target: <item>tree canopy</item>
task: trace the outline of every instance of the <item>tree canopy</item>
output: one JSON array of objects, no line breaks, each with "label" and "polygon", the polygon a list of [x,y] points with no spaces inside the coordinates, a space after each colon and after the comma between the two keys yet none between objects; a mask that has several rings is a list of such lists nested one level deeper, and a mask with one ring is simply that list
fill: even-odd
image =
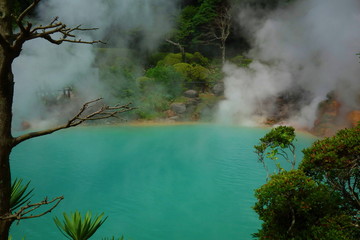
[{"label": "tree canopy", "polygon": [[[359,216],[359,194],[360,134],[360,125],[354,128],[341,130],[335,136],[316,141],[311,147],[303,150],[304,156],[298,170],[287,171],[283,169],[276,174],[272,174],[266,184],[255,191],[257,201],[254,208],[263,222],[261,229],[253,235],[259,239],[343,239],[360,239]],[[263,160],[265,151],[269,146],[271,150],[265,156],[273,160],[279,153],[276,148],[282,147],[281,151],[294,145],[292,142],[295,138],[294,132],[284,127],[279,127],[272,130],[261,139],[261,144],[254,147],[257,152]]]}]

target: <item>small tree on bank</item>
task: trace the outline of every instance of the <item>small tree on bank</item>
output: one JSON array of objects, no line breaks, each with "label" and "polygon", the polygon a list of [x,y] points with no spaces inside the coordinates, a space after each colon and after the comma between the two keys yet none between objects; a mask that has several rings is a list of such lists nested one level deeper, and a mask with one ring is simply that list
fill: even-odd
[{"label": "small tree on bank", "polygon": [[[132,108],[128,105],[117,106],[111,107],[106,105],[102,105],[95,110],[90,110],[99,105],[100,99],[85,103],[75,116],[63,125],[49,129],[28,133],[15,137],[12,134],[12,110],[14,94],[14,79],[12,69],[12,63],[21,53],[24,43],[33,39],[41,38],[53,44],[61,44],[65,42],[84,44],[91,44],[100,43],[100,41],[87,41],[81,40],[76,37],[76,32],[83,31],[96,30],[93,28],[82,28],[81,26],[69,27],[56,18],[47,24],[36,26],[29,22],[25,21],[25,17],[38,5],[41,0],[35,0],[22,12],[14,17],[14,0],[0,0],[0,240],[7,240],[11,224],[16,220],[38,217],[48,213],[52,208],[42,213],[35,216],[25,216],[33,211],[32,210],[48,204],[58,204],[62,197],[58,197],[52,200],[45,199],[41,202],[28,205],[16,212],[12,211],[10,203],[11,195],[11,176],[10,161],[9,157],[13,148],[22,142],[32,138],[46,135],[64,129],[76,126],[88,120],[95,120],[107,118],[115,116],[115,114],[131,110]],[[14,32],[13,28],[16,23],[18,31]]]},{"label": "small tree on bank", "polygon": [[[291,164],[291,169],[294,169],[296,164],[296,148],[294,144],[295,136],[295,128],[288,126],[280,126],[273,129],[262,138],[260,140],[260,144],[254,146],[255,152],[258,156],[258,160],[262,163],[267,172],[269,178],[269,171],[266,163],[264,162],[266,158],[272,159],[279,173],[283,170],[280,163],[278,161],[280,156],[284,160]],[[287,152],[290,151],[290,154]]]}]

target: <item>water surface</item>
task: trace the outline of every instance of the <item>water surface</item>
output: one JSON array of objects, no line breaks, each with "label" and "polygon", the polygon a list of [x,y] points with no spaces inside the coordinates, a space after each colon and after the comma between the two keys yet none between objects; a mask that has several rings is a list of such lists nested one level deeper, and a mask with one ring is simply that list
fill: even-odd
[{"label": "water surface", "polygon": [[[67,130],[25,142],[16,148],[12,155],[12,169],[14,177],[21,177],[30,181],[35,190],[33,202],[42,200],[44,196],[53,197],[62,195],[66,198],[53,212],[39,219],[23,221],[18,225],[14,225],[11,232],[16,240],[24,236],[30,240],[65,239],[53,223],[52,216],[60,216],[63,211],[70,212],[76,210],[83,212],[90,210],[94,213],[104,212],[109,218],[92,239],[99,239],[106,237],[124,235],[126,239],[139,240],[217,240],[252,239],[251,235],[259,228],[260,222],[251,208],[255,201],[253,191],[265,182],[266,174],[253,151],[253,146],[269,129],[211,125],[180,125],[176,126],[161,126],[83,127]],[[301,134],[296,142],[298,150],[309,146],[314,139]]]}]

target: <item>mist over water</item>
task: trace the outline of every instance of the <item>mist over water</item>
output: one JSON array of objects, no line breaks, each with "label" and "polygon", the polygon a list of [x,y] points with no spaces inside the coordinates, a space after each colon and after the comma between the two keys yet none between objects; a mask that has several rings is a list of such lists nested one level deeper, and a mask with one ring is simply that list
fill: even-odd
[{"label": "mist over water", "polygon": [[[96,52],[98,47],[103,48],[108,45],[98,44],[94,46],[64,43],[59,46],[50,43],[43,39],[37,39],[28,42],[24,45],[22,55],[15,60],[13,67],[15,79],[14,125],[17,129],[22,121],[30,121],[39,125],[33,127],[47,127],[67,120],[69,116],[85,102],[101,97],[110,102],[115,101],[109,93],[109,86],[105,85],[99,77],[99,73],[95,63],[96,59]],[[139,52],[144,52],[156,49],[164,39],[164,35],[170,31],[172,26],[172,20],[177,13],[177,1],[155,0],[146,1],[138,0],[124,0],[120,1],[110,0],[99,1],[95,0],[79,0],[75,1],[69,0],[58,1],[54,0],[41,1],[31,22],[48,25],[56,16],[69,27],[77,27],[80,23],[82,28],[99,28],[95,31],[77,32],[77,38],[86,41],[101,40],[106,42],[113,47],[126,49],[133,40],[128,32],[135,29],[141,37],[138,44],[140,48]],[[62,90],[70,86],[76,93],[76,97],[69,106],[58,108],[46,109],[41,99],[50,96],[57,99],[61,96]],[[138,69],[142,68],[141,61],[138,61]],[[125,50],[123,55],[130,55]],[[141,59],[141,55],[134,58]],[[121,82],[122,78],[117,80]]]},{"label": "mist over water", "polygon": [[222,121],[228,121],[245,124],[255,124],[274,114],[274,108],[278,96],[302,96],[296,100],[300,103],[290,109],[291,115],[287,121],[300,127],[312,127],[315,119],[319,103],[327,98],[328,93],[333,93],[341,103],[341,111],[344,115],[349,110],[359,108],[359,95],[360,85],[358,77],[360,73],[359,61],[356,55],[359,51],[360,33],[358,27],[360,20],[360,2],[356,0],[305,0],[298,1],[284,9],[278,9],[269,13],[257,12],[252,9],[241,9],[238,14],[238,23],[246,33],[252,44],[252,48],[247,55],[254,60],[247,69],[239,68],[229,63],[225,65],[223,69],[226,75],[224,82],[226,100],[220,103],[218,117]]}]

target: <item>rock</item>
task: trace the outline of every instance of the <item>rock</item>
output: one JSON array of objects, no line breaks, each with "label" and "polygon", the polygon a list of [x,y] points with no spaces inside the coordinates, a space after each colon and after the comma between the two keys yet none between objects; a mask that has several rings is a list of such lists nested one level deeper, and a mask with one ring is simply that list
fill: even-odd
[{"label": "rock", "polygon": [[191,106],[195,106],[199,104],[199,99],[197,98],[191,98],[187,100],[185,104],[187,108]]},{"label": "rock", "polygon": [[216,96],[220,96],[224,94],[224,89],[225,91],[224,83],[222,82],[218,82],[220,83],[215,84],[212,90],[213,92]]},{"label": "rock", "polygon": [[176,121],[180,120],[180,117],[178,116],[174,116],[167,119],[170,121]]},{"label": "rock", "polygon": [[176,113],[175,112],[171,110],[168,110],[164,112],[166,117],[169,118],[176,116]]},{"label": "rock", "polygon": [[186,112],[186,105],[183,103],[173,103],[170,105],[170,109],[177,114],[182,114]]},{"label": "rock", "polygon": [[197,98],[199,97],[199,93],[195,90],[188,90],[186,91],[185,91],[183,95],[186,97],[191,98]]}]

